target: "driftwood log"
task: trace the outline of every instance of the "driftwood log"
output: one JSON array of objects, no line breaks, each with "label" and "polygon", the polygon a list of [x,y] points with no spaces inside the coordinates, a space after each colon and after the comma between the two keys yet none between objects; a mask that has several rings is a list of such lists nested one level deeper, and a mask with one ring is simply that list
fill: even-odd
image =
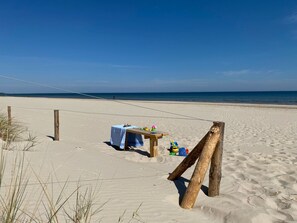
[{"label": "driftwood log", "polygon": [[187,209],[189,209],[193,207],[197,198],[199,192],[206,174],[208,167],[219,140],[221,131],[220,125],[218,123],[214,123],[210,130],[207,138],[203,148],[198,162],[197,163],[187,189],[181,203],[181,207]]}]

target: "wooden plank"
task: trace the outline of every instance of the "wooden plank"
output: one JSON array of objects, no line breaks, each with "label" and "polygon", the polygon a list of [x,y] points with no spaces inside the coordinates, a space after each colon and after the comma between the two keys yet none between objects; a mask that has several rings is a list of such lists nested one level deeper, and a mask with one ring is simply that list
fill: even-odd
[{"label": "wooden plank", "polygon": [[151,136],[161,138],[164,136],[168,135],[168,133],[164,132],[156,131],[158,132],[151,132],[140,129],[130,128],[132,129],[126,129],[126,132],[134,133],[135,134],[139,134],[143,135],[147,137],[153,137]]},{"label": "wooden plank", "polygon": [[142,129],[130,128],[131,129],[126,129],[125,147],[125,149],[128,148],[127,135],[128,134],[130,133],[144,135],[145,140],[146,139],[150,139],[150,157],[154,157],[158,155],[158,139],[163,137],[164,136],[168,135],[168,133],[159,131],[155,132],[152,132],[146,131]]}]

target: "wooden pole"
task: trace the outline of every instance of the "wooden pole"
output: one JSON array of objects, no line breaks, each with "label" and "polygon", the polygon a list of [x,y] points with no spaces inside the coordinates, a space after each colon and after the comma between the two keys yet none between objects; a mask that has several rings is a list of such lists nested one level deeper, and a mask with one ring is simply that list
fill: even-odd
[{"label": "wooden pole", "polygon": [[199,157],[204,146],[205,142],[209,135],[209,131],[200,141],[188,155],[179,165],[169,176],[167,179],[172,181],[177,179],[179,177],[189,168],[194,164]]},{"label": "wooden pole", "polygon": [[8,115],[8,125],[11,126],[12,121],[11,110],[11,106],[9,106],[7,107]]},{"label": "wooden pole", "polygon": [[223,122],[218,122],[219,127],[220,125],[221,130],[220,137],[215,150],[212,157],[211,162],[211,164],[209,174],[209,181],[208,196],[213,197],[219,195],[220,189],[220,185],[222,173],[222,163],[223,147],[224,135],[225,123]]},{"label": "wooden pole", "polygon": [[59,137],[60,139],[59,134],[59,110],[54,110],[54,139],[55,141],[59,141]]},{"label": "wooden pole", "polygon": [[193,207],[197,198],[199,192],[202,184],[209,165],[211,159],[217,144],[219,140],[221,130],[219,125],[216,123],[214,123],[210,130],[204,146],[201,153],[200,157],[199,162],[197,162],[195,169],[187,189],[181,203],[181,207],[187,209],[189,209]]},{"label": "wooden pole", "polygon": [[150,157],[156,157],[158,154],[158,138],[154,136],[151,136],[150,139]]}]

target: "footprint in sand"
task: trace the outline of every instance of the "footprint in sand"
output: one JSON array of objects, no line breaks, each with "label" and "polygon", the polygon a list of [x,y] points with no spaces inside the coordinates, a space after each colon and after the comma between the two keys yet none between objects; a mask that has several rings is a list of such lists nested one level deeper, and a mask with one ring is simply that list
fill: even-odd
[{"label": "footprint in sand", "polygon": [[252,206],[256,207],[259,206],[263,206],[265,205],[265,201],[262,197],[255,195],[251,196],[250,195],[247,199],[247,203],[251,205]]},{"label": "footprint in sand", "polygon": [[291,204],[287,202],[280,199],[278,199],[277,198],[276,203],[279,209],[284,210],[285,209],[289,209],[291,206]]},{"label": "footprint in sand", "polygon": [[166,162],[165,161],[164,157],[162,156],[158,156],[157,158],[157,162],[162,163]]},{"label": "footprint in sand", "polygon": [[266,196],[272,196],[270,197],[276,196],[282,192],[280,191],[279,191],[273,188],[265,188],[264,186],[264,192]]}]

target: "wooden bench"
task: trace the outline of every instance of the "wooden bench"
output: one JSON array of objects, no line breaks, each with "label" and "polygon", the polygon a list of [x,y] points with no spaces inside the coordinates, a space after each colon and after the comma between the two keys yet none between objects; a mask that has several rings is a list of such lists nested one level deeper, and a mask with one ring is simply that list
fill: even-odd
[{"label": "wooden bench", "polygon": [[145,135],[144,136],[145,139],[150,139],[150,157],[154,157],[158,155],[158,139],[162,138],[164,136],[168,135],[168,133],[159,131],[154,132],[146,131],[141,129],[131,128],[132,129],[127,129],[126,132],[125,145],[125,149],[129,149],[128,146],[128,137],[127,137],[129,133]]}]

